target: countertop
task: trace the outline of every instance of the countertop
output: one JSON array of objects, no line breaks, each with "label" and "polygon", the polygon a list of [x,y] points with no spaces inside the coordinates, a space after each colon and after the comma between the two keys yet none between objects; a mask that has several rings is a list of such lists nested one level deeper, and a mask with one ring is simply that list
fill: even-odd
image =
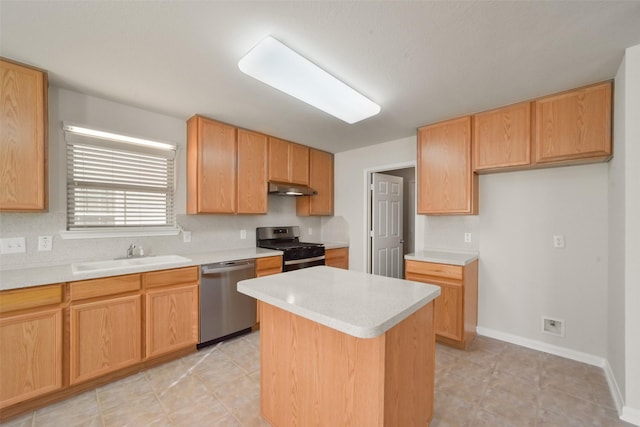
[{"label": "countertop", "polygon": [[404,255],[404,260],[410,260],[446,264],[464,266],[478,259],[478,252],[473,252],[455,251],[436,249],[431,250],[429,249],[414,252]]},{"label": "countertop", "polygon": [[281,251],[250,247],[252,248],[233,249],[190,254],[179,254],[190,261],[140,266],[133,266],[120,268],[108,271],[97,271],[78,274],[72,274],[71,263],[38,267],[20,268],[0,270],[0,290],[5,290],[82,280],[150,271],[184,267],[236,260],[281,255]]},{"label": "countertop", "polygon": [[318,266],[239,282],[237,286],[238,291],[279,308],[353,336],[360,338],[371,338],[381,335],[440,295],[440,287],[433,285],[369,274],[325,266]]},{"label": "countertop", "polygon": [[332,241],[334,242],[321,242],[325,247],[325,249],[331,249],[344,248],[348,248],[349,246],[349,244],[344,242],[338,242]]}]

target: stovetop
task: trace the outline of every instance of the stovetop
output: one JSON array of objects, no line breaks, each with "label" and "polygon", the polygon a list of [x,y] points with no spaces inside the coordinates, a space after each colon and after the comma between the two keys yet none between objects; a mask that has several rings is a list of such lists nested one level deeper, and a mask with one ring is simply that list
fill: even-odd
[{"label": "stovetop", "polygon": [[311,247],[320,247],[324,246],[323,244],[307,242],[301,242],[297,240],[293,241],[275,241],[271,240],[267,241],[258,242],[257,246],[263,248],[278,250],[287,250],[300,248]]}]

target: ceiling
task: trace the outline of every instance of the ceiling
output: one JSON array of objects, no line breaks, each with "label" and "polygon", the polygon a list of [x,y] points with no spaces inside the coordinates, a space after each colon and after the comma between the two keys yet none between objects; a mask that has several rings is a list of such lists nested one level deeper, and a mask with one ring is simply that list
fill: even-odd
[{"label": "ceiling", "polygon": [[[437,121],[476,112],[614,77],[627,47],[640,44],[640,1],[254,1],[0,1],[0,55],[48,70],[51,84],[183,119],[199,114],[336,153],[414,135],[417,127]],[[237,61],[267,34],[275,37],[382,106],[380,114],[351,126],[246,76],[238,70]]]}]

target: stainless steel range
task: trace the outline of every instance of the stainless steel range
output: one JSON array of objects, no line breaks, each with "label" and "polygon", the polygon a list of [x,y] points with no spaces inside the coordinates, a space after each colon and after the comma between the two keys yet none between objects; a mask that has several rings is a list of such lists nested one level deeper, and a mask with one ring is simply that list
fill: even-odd
[{"label": "stainless steel range", "polygon": [[288,226],[286,227],[260,227],[256,229],[256,243],[257,247],[283,251],[283,272],[290,271],[320,265],[325,265],[325,249],[323,244],[304,242],[299,241],[300,231],[298,226]]}]

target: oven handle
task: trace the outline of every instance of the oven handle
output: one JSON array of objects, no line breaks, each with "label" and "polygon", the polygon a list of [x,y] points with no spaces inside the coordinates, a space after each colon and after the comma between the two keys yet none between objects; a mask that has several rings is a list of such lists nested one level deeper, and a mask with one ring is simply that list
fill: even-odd
[{"label": "oven handle", "polygon": [[292,260],[284,261],[284,265],[293,265],[311,262],[317,261],[326,259],[324,255],[320,256],[296,260]]}]

